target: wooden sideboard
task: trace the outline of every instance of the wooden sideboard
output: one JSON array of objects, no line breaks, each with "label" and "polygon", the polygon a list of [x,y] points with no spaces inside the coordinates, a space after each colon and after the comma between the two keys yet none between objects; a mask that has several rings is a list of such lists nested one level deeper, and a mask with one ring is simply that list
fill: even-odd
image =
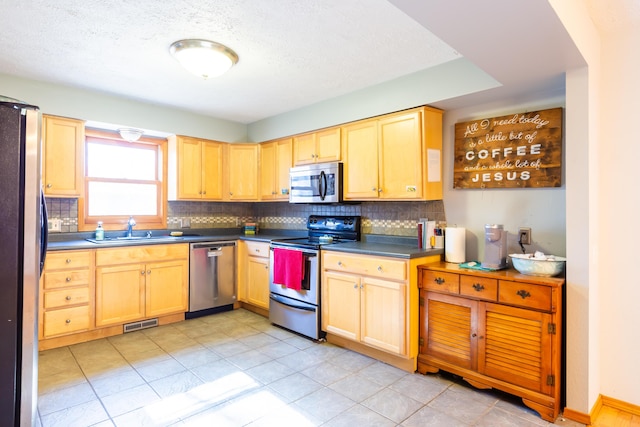
[{"label": "wooden sideboard", "polygon": [[420,320],[418,370],[422,373],[434,373],[441,369],[460,376],[477,388],[495,388],[520,397],[526,405],[538,412],[544,420],[554,422],[559,413],[562,375],[561,366],[563,278],[536,277],[523,275],[511,269],[492,272],[464,269],[454,264],[442,262],[418,266],[418,282],[420,297],[419,316]]}]

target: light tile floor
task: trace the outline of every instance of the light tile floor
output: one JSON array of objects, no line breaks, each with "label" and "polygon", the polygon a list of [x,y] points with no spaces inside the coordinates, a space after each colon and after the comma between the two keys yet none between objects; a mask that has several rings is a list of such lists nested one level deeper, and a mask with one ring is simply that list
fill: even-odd
[{"label": "light tile floor", "polygon": [[[39,363],[39,422],[41,426],[234,426],[333,426],[359,427],[364,426],[492,426],[551,426],[517,399],[496,391],[479,391],[446,374],[430,375],[410,374],[365,356],[325,343],[318,344],[272,325],[265,318],[241,309],[90,342],[41,352]],[[583,426],[559,417],[555,425]]]}]

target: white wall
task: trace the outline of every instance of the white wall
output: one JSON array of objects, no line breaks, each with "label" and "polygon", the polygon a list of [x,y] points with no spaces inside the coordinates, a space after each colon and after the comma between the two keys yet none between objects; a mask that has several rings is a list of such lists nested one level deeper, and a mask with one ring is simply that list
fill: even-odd
[{"label": "white wall", "polygon": [[150,104],[85,90],[24,79],[0,74],[0,95],[11,97],[38,106],[43,113],[124,126],[135,127],[154,131],[158,135],[178,134],[229,142],[247,142],[247,125],[195,114],[173,108]]},{"label": "white wall", "polygon": [[640,190],[638,186],[637,173],[640,162],[640,142],[637,135],[640,110],[640,85],[637,80],[640,67],[640,51],[637,43],[640,38],[640,29],[636,28],[627,32],[602,34],[601,131],[599,135],[600,150],[601,204],[602,208],[600,226],[603,231],[598,261],[601,265],[600,324],[602,394],[640,406],[640,322],[640,277],[635,268],[638,262],[640,231],[635,225],[640,215]]},{"label": "white wall", "polygon": [[[477,105],[444,112],[443,143],[443,175],[445,212],[448,224],[466,228],[466,259],[483,261],[484,251],[484,224],[502,224],[508,232],[508,253],[522,253],[517,241],[517,232],[519,227],[531,227],[532,246],[525,246],[527,253],[538,250],[549,254],[565,256],[565,184],[557,188],[501,189],[453,189],[453,166],[455,123],[466,121],[558,107],[564,107],[564,93],[532,94],[523,99],[511,99],[496,101],[490,104]],[[566,166],[566,159],[563,154],[563,161]]]}]

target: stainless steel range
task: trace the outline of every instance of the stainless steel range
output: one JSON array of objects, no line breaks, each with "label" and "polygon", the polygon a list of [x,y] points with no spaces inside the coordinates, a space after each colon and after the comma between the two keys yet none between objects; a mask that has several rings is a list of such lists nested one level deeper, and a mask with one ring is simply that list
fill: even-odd
[{"label": "stainless steel range", "polygon": [[270,322],[316,340],[323,338],[325,334],[321,330],[321,294],[320,290],[321,278],[320,252],[323,246],[360,240],[360,216],[323,216],[313,215],[308,218],[307,224],[308,236],[303,238],[272,240],[270,247],[270,295],[269,318]]}]

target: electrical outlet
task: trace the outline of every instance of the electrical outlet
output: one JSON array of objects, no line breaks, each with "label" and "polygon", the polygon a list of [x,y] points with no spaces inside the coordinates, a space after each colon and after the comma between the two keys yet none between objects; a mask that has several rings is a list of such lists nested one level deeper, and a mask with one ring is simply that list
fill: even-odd
[{"label": "electrical outlet", "polygon": [[62,219],[49,219],[48,222],[48,231],[51,232],[61,232]]},{"label": "electrical outlet", "polygon": [[519,238],[519,242],[522,244],[530,245],[531,243],[531,228],[527,227],[520,227],[519,230],[518,234]]},{"label": "electrical outlet", "polygon": [[190,218],[184,218],[180,220],[181,224],[181,227],[179,228],[190,228]]}]

